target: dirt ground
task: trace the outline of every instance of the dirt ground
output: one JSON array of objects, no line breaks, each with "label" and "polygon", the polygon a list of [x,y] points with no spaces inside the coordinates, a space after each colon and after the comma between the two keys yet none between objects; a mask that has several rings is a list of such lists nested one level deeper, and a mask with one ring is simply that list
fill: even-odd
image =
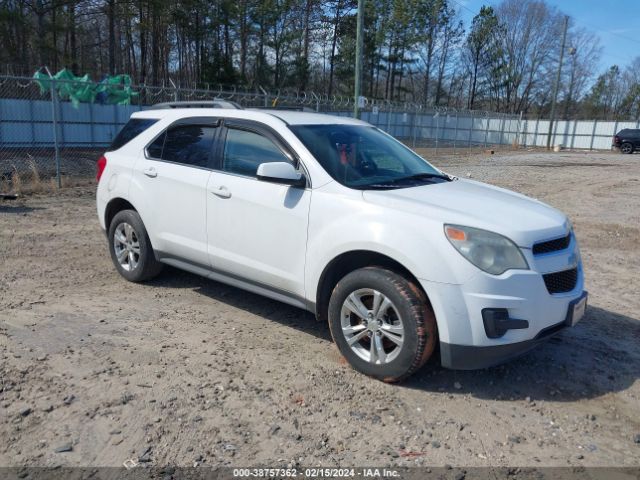
[{"label": "dirt ground", "polygon": [[431,161],[450,173],[496,184],[533,196],[565,211],[573,219],[582,250],[590,299],[587,317],[574,328],[563,332],[527,356],[495,368],[468,372],[444,370],[433,361],[402,385],[387,385],[352,371],[340,358],[325,326],[301,310],[168,267],[158,279],[143,285],[127,283],[114,270],[96,217],[93,188],[69,188],[54,196],[34,195],[0,207],[0,466],[121,466],[128,458],[154,465],[381,466],[429,465],[480,466],[640,466],[640,154],[523,152],[447,154],[440,151]]}]

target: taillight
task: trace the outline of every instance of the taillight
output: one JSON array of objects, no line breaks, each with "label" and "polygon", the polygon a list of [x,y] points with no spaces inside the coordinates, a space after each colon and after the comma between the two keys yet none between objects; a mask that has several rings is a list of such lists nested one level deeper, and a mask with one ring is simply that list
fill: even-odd
[{"label": "taillight", "polygon": [[107,160],[105,156],[102,156],[98,159],[97,164],[97,168],[96,181],[99,182],[107,163]]},{"label": "taillight", "polygon": [[614,144],[616,144],[620,142],[620,137],[616,135],[615,135],[613,139],[614,139]]}]

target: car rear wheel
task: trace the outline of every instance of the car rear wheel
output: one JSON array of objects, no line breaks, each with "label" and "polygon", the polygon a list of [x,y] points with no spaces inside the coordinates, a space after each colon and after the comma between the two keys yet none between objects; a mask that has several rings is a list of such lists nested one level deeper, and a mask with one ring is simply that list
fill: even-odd
[{"label": "car rear wheel", "polygon": [[338,282],[332,293],[329,305],[329,323],[333,339],[341,353],[356,370],[386,382],[395,382],[405,379],[421,367],[433,353],[436,342],[436,326],[435,317],[424,293],[413,283],[397,273],[378,267],[368,267],[351,272]]},{"label": "car rear wheel", "polygon": [[124,210],[117,213],[111,221],[108,234],[110,254],[115,267],[124,278],[132,282],[139,282],[151,279],[159,274],[162,269],[162,264],[156,260],[146,229],[138,213],[133,210]]},{"label": "car rear wheel", "polygon": [[624,142],[620,147],[620,151],[625,154],[632,154],[634,149],[632,144],[628,142]]}]

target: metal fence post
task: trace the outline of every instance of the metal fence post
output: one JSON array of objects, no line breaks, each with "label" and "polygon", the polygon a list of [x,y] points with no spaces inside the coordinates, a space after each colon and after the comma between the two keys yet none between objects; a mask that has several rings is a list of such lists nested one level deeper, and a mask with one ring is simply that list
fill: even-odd
[{"label": "metal fence post", "polygon": [[488,113],[489,112],[485,112],[486,124],[484,142],[484,146],[485,150],[487,146],[487,140],[489,129],[490,119]]},{"label": "metal fence post", "polygon": [[269,107],[268,102],[268,94],[264,89],[262,86],[258,86],[258,87],[261,91],[264,97],[264,107],[267,108]]},{"label": "metal fence post", "polygon": [[145,85],[144,83],[140,85],[138,99],[138,110],[142,112],[143,100],[143,99],[146,95],[145,89]]},{"label": "metal fence post", "polygon": [[506,118],[506,114],[504,114],[502,115],[501,124],[501,128],[499,140],[499,145],[503,145],[504,141],[504,131]]},{"label": "metal fence post", "polygon": [[390,127],[391,125],[391,103],[388,103],[388,107],[389,107],[387,114],[387,133],[391,135]]},{"label": "metal fence post", "polygon": [[468,148],[472,147],[471,146],[472,137],[473,133],[474,125],[474,112],[475,111],[471,110],[470,124],[469,127],[468,144]]},{"label": "metal fence post", "polygon": [[177,102],[179,101],[179,94],[178,89],[176,85],[170,77],[169,81],[171,84],[174,90],[174,101]]},{"label": "metal fence post", "polygon": [[456,118],[454,134],[453,145],[453,153],[455,153],[457,137],[459,117],[459,113],[456,109]]},{"label": "metal fence post", "polygon": [[[57,121],[58,126],[59,130],[58,133],[58,137],[59,147],[63,148],[66,143],[65,134],[65,123],[64,106],[62,101],[56,92],[56,110],[58,114]],[[66,85],[66,81],[64,84]]]},{"label": "metal fence post", "polygon": [[89,118],[90,126],[89,124],[90,132],[90,136],[91,146],[93,147],[95,144],[94,123],[93,104],[91,101],[88,105],[89,114]]},{"label": "metal fence post", "polygon": [[412,126],[413,139],[412,140],[412,147],[414,148],[416,147],[417,125],[417,110],[418,109],[414,110]]},{"label": "metal fence post", "polygon": [[515,139],[515,144],[516,148],[520,146],[520,141],[522,126],[522,119],[523,113],[521,110],[520,112],[517,124],[517,129]]},{"label": "metal fence post", "polygon": [[598,120],[596,119],[595,118],[593,125],[591,137],[590,142],[590,146],[589,150],[593,150],[594,139],[597,125]]},{"label": "metal fence post", "polygon": [[54,151],[55,159],[56,177],[57,187],[61,189],[61,177],[60,158],[59,153],[57,117],[57,95],[56,84],[55,80],[51,76],[51,97],[52,113],[53,133]]},{"label": "metal fence post", "polygon": [[35,120],[33,104],[35,102],[29,102],[29,116],[30,120],[31,144],[32,148],[36,148],[37,144],[36,143],[36,134],[35,127],[36,123]]},{"label": "metal fence post", "polygon": [[434,117],[436,121],[435,141],[435,153],[433,154],[437,154],[438,148],[438,143],[439,131],[438,133],[439,127],[439,113],[437,110],[434,116]]}]

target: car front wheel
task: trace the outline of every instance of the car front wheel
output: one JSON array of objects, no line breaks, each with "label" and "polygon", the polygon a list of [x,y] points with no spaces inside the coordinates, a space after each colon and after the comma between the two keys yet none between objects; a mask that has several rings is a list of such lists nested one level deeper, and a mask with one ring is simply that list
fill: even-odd
[{"label": "car front wheel", "polygon": [[436,324],[435,317],[424,293],[411,281],[396,273],[379,267],[368,267],[351,272],[338,282],[332,293],[329,305],[329,323],[333,339],[341,353],[354,368],[363,373],[387,382],[395,382],[405,379],[421,367],[433,353],[436,342]]}]

